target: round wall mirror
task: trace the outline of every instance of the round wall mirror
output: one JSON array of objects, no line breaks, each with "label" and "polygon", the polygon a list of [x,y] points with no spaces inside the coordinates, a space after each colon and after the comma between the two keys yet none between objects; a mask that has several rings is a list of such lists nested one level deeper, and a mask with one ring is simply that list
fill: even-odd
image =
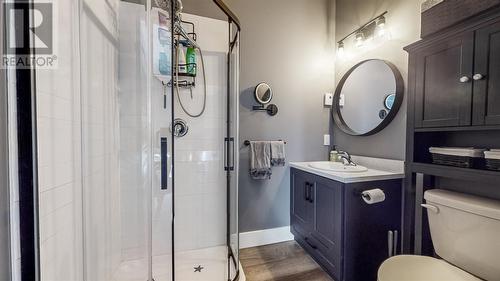
[{"label": "round wall mirror", "polygon": [[266,83],[261,83],[257,85],[255,89],[255,99],[256,99],[258,103],[262,104],[262,105],[270,103],[273,97],[273,93],[271,87]]},{"label": "round wall mirror", "polygon": [[337,126],[343,131],[348,134],[358,136],[364,136],[376,134],[386,127],[395,117],[402,103],[404,95],[404,85],[402,77],[399,71],[392,63],[382,60],[373,59],[364,61],[359,63],[353,67],[344,75],[336,89],[332,113]]}]

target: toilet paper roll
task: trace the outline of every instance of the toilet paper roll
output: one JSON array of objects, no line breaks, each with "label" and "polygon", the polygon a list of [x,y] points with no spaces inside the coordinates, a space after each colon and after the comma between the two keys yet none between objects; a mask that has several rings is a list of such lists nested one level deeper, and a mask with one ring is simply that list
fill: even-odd
[{"label": "toilet paper roll", "polygon": [[385,193],[380,189],[370,189],[372,190],[367,190],[362,192],[362,197],[364,201],[368,204],[374,204],[379,203],[385,201]]}]

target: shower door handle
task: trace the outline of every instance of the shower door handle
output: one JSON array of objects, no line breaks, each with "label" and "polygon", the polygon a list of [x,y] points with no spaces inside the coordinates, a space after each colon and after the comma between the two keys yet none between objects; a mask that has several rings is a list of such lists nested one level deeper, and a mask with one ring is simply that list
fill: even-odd
[{"label": "shower door handle", "polygon": [[234,171],[235,167],[235,141],[234,137],[230,137],[229,140],[232,144],[231,149],[232,149],[230,165],[229,167],[230,171]]},{"label": "shower door handle", "polygon": [[[225,164],[224,166],[226,171],[234,171],[235,167],[234,168],[235,156],[235,139],[232,137],[228,138],[225,138],[224,145],[225,143],[224,150],[224,158]],[[229,143],[232,143],[232,146],[229,146]],[[229,159],[229,155],[231,155],[231,159]],[[233,151],[229,151],[230,148]]]},{"label": "shower door handle", "polygon": [[160,148],[161,152],[160,151],[161,157],[161,161],[160,159],[161,165],[160,164],[161,173],[161,180],[160,178],[161,185],[161,189],[163,190],[167,190],[168,188],[168,140],[165,136],[161,138]]}]

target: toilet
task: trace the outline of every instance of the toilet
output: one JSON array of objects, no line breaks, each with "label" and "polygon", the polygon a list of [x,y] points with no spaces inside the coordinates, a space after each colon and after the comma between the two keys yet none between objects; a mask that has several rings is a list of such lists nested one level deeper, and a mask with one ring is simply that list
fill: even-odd
[{"label": "toilet", "polygon": [[427,209],[430,230],[435,252],[441,259],[424,256],[406,255],[394,256],[383,262],[378,271],[378,281],[476,281],[480,280],[495,281],[500,281],[500,201],[493,200],[445,190],[435,189],[426,191],[424,195],[426,204],[421,205]]}]

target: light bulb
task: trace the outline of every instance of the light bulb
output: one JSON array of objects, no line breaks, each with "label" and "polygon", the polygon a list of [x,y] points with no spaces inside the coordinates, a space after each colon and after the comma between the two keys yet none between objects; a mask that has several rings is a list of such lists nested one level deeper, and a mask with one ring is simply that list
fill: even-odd
[{"label": "light bulb", "polygon": [[337,55],[340,57],[343,57],[345,53],[344,47],[344,43],[343,42],[339,42],[338,45]]},{"label": "light bulb", "polygon": [[361,31],[357,33],[356,33],[355,38],[356,44],[355,42],[356,47],[362,47],[364,43],[364,35],[362,31]]},{"label": "light bulb", "polygon": [[375,32],[376,36],[381,37],[383,37],[385,34],[386,33],[385,28],[386,21],[384,16],[382,16],[377,19],[376,28]]}]

